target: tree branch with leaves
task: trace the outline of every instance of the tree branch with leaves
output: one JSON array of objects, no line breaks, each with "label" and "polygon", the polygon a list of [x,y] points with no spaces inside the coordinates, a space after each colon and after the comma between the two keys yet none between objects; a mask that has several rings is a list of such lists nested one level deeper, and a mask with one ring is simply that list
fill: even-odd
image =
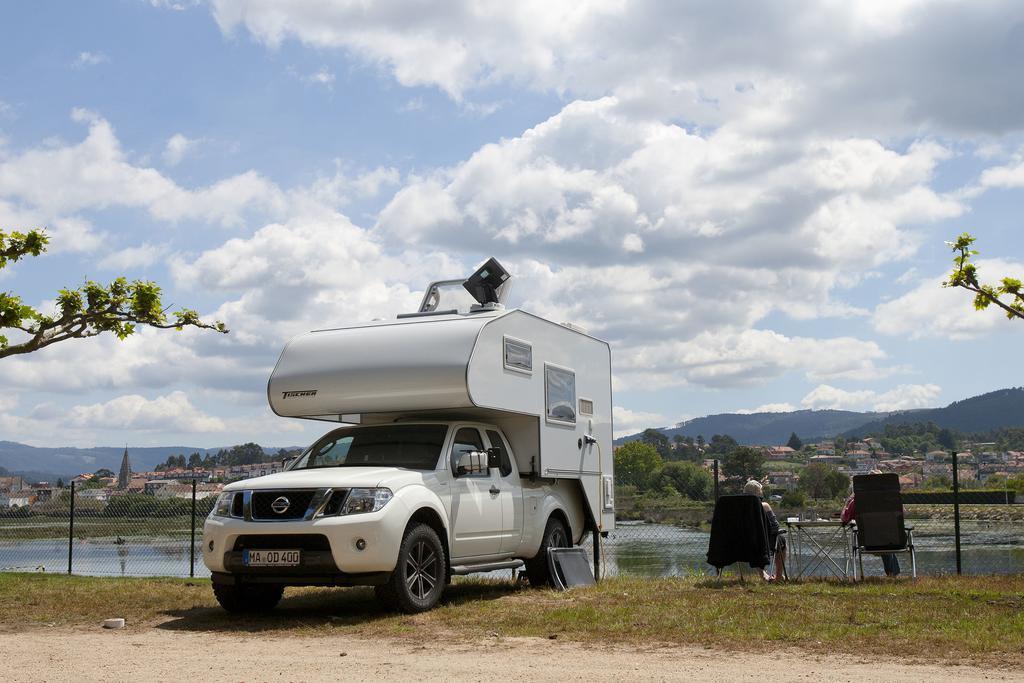
[{"label": "tree branch with leaves", "polygon": [[[56,301],[56,314],[47,315],[23,303],[22,298],[9,292],[0,292],[0,330],[18,330],[28,337],[13,344],[6,335],[0,334],[0,358],[33,352],[53,344],[75,338],[89,338],[109,331],[122,340],[133,334],[139,325],[162,329],[182,330],[191,327],[228,333],[224,323],[218,321],[211,323],[203,322],[195,310],[183,308],[172,312],[161,303],[161,288],[153,281],[131,280],[121,277],[106,285],[90,280],[78,289],[61,289]],[[23,258],[38,256],[46,250],[49,238],[42,229],[23,232],[0,230],[0,269]]]},{"label": "tree branch with leaves", "polygon": [[[955,268],[947,281],[943,282],[943,287],[959,287],[975,293],[974,304],[976,310],[984,310],[992,304],[1002,309],[1008,319],[1018,318],[1024,320],[1024,293],[1021,280],[1005,276],[998,285],[983,284],[979,282],[975,265],[970,260],[979,253],[971,248],[976,238],[965,232],[960,235],[955,242],[946,242],[955,254],[954,262]],[[1005,302],[1002,297],[1009,297]]]}]

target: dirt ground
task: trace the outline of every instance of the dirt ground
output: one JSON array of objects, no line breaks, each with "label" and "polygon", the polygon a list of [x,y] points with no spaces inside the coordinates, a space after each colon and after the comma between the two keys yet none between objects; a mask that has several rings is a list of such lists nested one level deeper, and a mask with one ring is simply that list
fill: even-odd
[{"label": "dirt ground", "polygon": [[408,639],[375,641],[335,635],[316,636],[264,633],[199,633],[170,630],[157,625],[106,631],[99,629],[33,628],[20,633],[5,629],[0,638],[0,660],[11,680],[138,681],[189,680],[270,681],[408,680],[487,681],[512,679],[609,681],[634,680],[775,681],[855,681],[1024,680],[1024,670],[1001,670],[961,666],[909,664],[898,661],[815,655],[797,652],[766,654],[734,653],[699,648],[655,647],[641,649],[621,647],[601,648],[545,639],[481,637],[477,642],[437,642],[419,644]]}]

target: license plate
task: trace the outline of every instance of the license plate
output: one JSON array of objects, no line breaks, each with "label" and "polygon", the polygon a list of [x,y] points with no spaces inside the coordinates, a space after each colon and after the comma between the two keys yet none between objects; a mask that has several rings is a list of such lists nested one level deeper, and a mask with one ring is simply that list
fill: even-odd
[{"label": "license plate", "polygon": [[301,559],[301,550],[245,550],[243,554],[243,565],[248,566],[271,567],[292,566],[299,566]]}]

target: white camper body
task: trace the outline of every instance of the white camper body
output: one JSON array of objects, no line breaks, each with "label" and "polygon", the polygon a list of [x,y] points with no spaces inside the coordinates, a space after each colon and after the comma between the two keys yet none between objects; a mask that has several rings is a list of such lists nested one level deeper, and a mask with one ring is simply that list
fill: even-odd
[{"label": "white camper body", "polygon": [[579,481],[591,523],[600,533],[614,529],[611,372],[609,344],[568,326],[557,324],[521,310],[497,308],[464,313],[419,313],[390,320],[311,332],[295,339],[286,346],[268,383],[268,396],[272,411],[281,416],[364,424],[374,424],[421,419],[474,419],[497,424],[506,433],[522,476]]}]

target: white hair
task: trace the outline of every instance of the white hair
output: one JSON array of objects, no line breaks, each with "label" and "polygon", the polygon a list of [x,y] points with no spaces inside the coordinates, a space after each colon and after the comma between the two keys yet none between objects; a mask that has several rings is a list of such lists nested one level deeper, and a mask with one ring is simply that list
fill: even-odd
[{"label": "white hair", "polygon": [[751,495],[755,495],[759,497],[763,496],[763,487],[758,481],[751,479],[746,482],[743,489],[744,494]]}]

